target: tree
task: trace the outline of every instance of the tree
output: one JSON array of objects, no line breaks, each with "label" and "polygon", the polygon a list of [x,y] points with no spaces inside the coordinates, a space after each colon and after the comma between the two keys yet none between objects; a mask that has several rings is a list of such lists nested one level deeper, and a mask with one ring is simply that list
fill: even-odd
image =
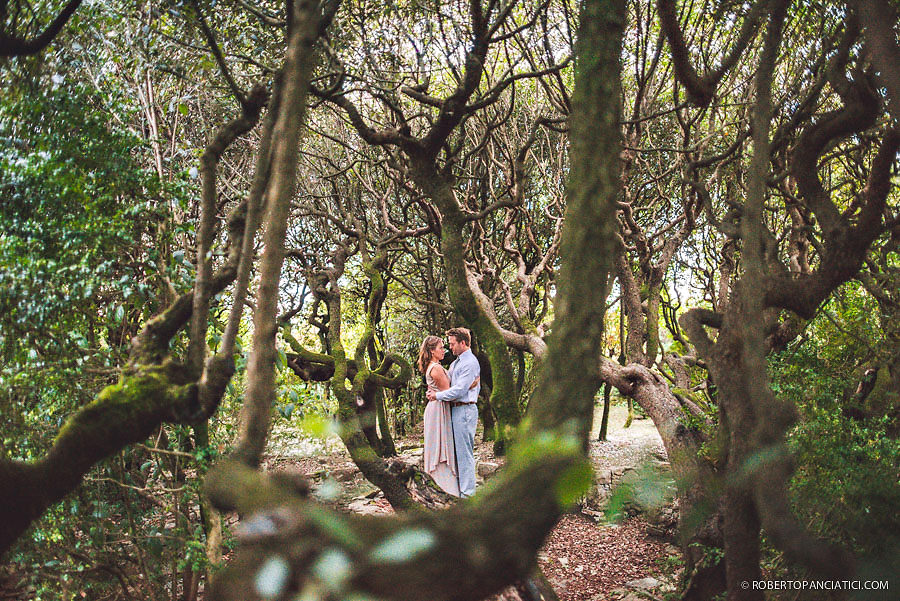
[{"label": "tree", "polygon": [[[434,599],[473,598],[487,594],[530,572],[537,548],[567,500],[574,500],[586,482],[584,452],[598,379],[594,374],[594,341],[602,334],[605,294],[594,294],[607,288],[612,244],[611,219],[618,180],[616,126],[619,117],[618,66],[624,20],[623,7],[603,2],[587,2],[582,20],[579,73],[571,128],[573,141],[567,224],[561,248],[562,259],[557,308],[558,328],[554,329],[541,377],[529,410],[529,425],[510,457],[510,465],[481,494],[479,502],[461,505],[442,514],[412,512],[394,519],[326,515],[309,500],[297,495],[296,483],[281,478],[267,477],[231,461],[209,475],[209,495],[225,508],[278,524],[275,532],[249,532],[247,543],[229,569],[223,572],[213,592],[214,598],[259,598],[251,576],[262,569],[282,586],[273,591],[275,596],[300,589],[339,594],[354,590],[387,598],[416,599],[424,589]],[[406,551],[397,557],[392,549],[402,541]],[[447,572],[448,561],[461,568]],[[343,566],[332,572],[325,566]],[[598,150],[597,139],[606,141]]]},{"label": "tree", "polygon": [[[205,476],[205,498],[193,512],[195,488],[170,493],[179,529],[203,522],[210,546],[216,547],[212,508],[241,513],[240,549],[215,582],[212,598],[287,597],[300,590],[328,597],[358,592],[388,598],[476,598],[530,575],[543,537],[590,480],[585,451],[595,393],[603,382],[638,402],[659,428],[678,480],[687,598],[759,598],[739,583],[759,578],[761,531],[796,566],[853,568],[846,552],[810,537],[789,512],[790,447],[809,458],[809,435],[824,422],[808,423],[791,439],[795,403],[803,401],[769,366],[804,359],[798,347],[827,309],[852,289],[893,337],[896,209],[892,185],[897,153],[894,32],[872,17],[881,2],[860,0],[839,11],[767,0],[750,5],[631,4],[628,36],[624,2],[585,0],[580,19],[568,3],[403,3],[378,9],[356,2],[254,4],[233,0],[211,8],[199,2],[146,7],[129,17],[122,37],[139,41],[117,62],[102,49],[69,59],[63,37],[60,55],[17,56],[2,65],[16,76],[0,111],[2,189],[19,203],[5,210],[0,262],[12,266],[1,294],[2,352],[18,376],[2,397],[70,419],[31,433],[32,416],[17,416],[0,457],[0,505],[11,517],[0,529],[0,547],[7,549],[33,520],[75,489],[93,465],[117,454],[118,483],[141,476],[145,455],[169,452],[171,482],[189,481],[180,460],[204,456],[225,403],[243,401],[235,449]],[[473,499],[444,512],[427,512],[412,502],[408,468],[391,460],[379,392],[406,386],[410,372],[398,353],[414,334],[392,335],[397,312],[415,305],[414,319],[437,331],[460,320],[472,325],[485,358],[499,449],[511,444],[508,465]],[[291,474],[260,472],[276,395],[278,357],[303,379],[330,382],[350,456],[401,512],[388,520],[338,514],[311,500],[308,483]],[[876,353],[844,344],[857,380],[844,388],[847,432],[869,419],[873,369],[895,388],[896,349]],[[22,3],[4,4],[2,37],[23,52],[65,8],[59,3],[22,22]],[[623,309],[622,359],[608,360],[602,325],[614,279]],[[75,35],[90,36],[81,23],[124,20],[92,4],[67,21]],[[51,93],[61,65],[80,72],[69,105]],[[105,120],[94,117],[112,71],[124,88]],[[202,565],[177,570],[185,598],[195,595]],[[127,448],[152,434],[172,445]],[[254,338],[246,370],[239,346],[243,336]],[[569,58],[573,23],[580,22],[576,61]],[[685,281],[698,285],[702,300],[685,295]],[[66,131],[56,124],[75,116],[84,122]],[[717,36],[723,22],[739,24],[728,37]],[[61,293],[41,294],[41,277]],[[58,123],[41,122],[48,106]],[[75,405],[68,392],[85,385]],[[86,207],[83,223],[70,206]]]},{"label": "tree", "polygon": [[[839,99],[838,108],[822,115],[814,124],[803,124],[789,117],[774,131],[769,129],[775,111],[772,89],[788,14],[786,4],[776,2],[765,6],[767,25],[754,83],[754,102],[751,113],[753,151],[748,170],[746,200],[740,205],[739,228],[730,235],[741,242],[741,264],[727,305],[717,312],[698,308],[688,311],[680,321],[708,367],[718,390],[726,474],[744,474],[726,488],[723,527],[727,584],[729,599],[762,599],[761,592],[741,589],[740,582],[759,578],[759,535],[761,525],[774,543],[792,560],[822,574],[850,573],[852,563],[844,552],[811,539],[790,512],[785,489],[792,470],[789,457],[783,451],[784,437],[794,420],[794,408],[777,398],[768,385],[765,357],[776,342],[779,328],[792,326],[791,319],[780,320],[780,311],[787,310],[802,319],[810,319],[835,287],[857,274],[871,243],[885,230],[884,214],[892,167],[900,140],[895,130],[878,122],[883,106],[872,85],[873,71],[858,63],[852,79],[845,73],[851,61],[866,62],[867,56],[850,54],[859,33],[853,18],[849,19],[837,57],[823,71]],[[796,185],[797,194],[780,189],[804,213],[816,217],[805,221],[808,226],[816,225],[817,269],[808,265],[806,256],[789,262],[790,254],[779,254],[779,238],[770,231],[764,213],[771,164],[783,165]],[[829,145],[838,145],[852,135],[874,129],[877,133],[868,140],[875,147],[864,186],[849,205],[827,192],[820,179],[822,154]],[[668,12],[663,18],[679,76],[699,104],[709,100],[700,82],[716,82],[721,75],[717,70],[700,78],[689,63],[670,2],[659,2]],[[808,99],[819,100],[823,85],[811,86]],[[717,330],[714,341],[705,328]],[[799,245],[793,251],[804,253],[805,246]],[[761,462],[749,471],[749,463]]]},{"label": "tree", "polygon": [[[294,506],[284,530],[259,544],[281,546],[280,537],[300,523],[316,532],[320,551],[343,540],[343,552],[361,561],[353,584],[387,596],[408,593],[414,586],[397,591],[391,571],[405,572],[411,585],[425,577],[436,598],[486,593],[529,573],[538,544],[564,508],[583,488],[586,471],[584,449],[597,379],[589,376],[591,338],[602,332],[603,294],[586,304],[577,299],[608,284],[604,247],[593,240],[605,240],[616,183],[617,136],[606,136],[607,144],[600,149],[586,140],[599,130],[614,131],[618,112],[618,61],[623,23],[622,7],[600,2],[586,4],[591,17],[584,20],[582,73],[572,128],[583,142],[574,153],[569,211],[576,214],[561,243],[564,263],[559,286],[557,315],[564,317],[551,342],[526,435],[509,471],[483,497],[483,502],[440,514],[413,513],[395,520],[372,522],[328,514],[295,495],[296,483],[282,477],[268,477],[255,470],[265,441],[272,393],[278,280],[283,259],[288,210],[296,171],[296,149],[314,53],[310,51],[331,12],[322,17],[315,2],[299,2],[293,8],[285,66],[273,96],[263,133],[255,181],[248,199],[231,217],[227,261],[214,270],[209,257],[215,220],[214,165],[229,142],[252,125],[267,96],[260,87],[251,94],[237,95],[244,114],[220,130],[205,158],[195,286],[142,328],[132,343],[129,366],[119,383],[109,387],[70,419],[46,457],[32,464],[3,459],[2,474],[8,492],[0,500],[11,519],[4,524],[2,543],[6,548],[38,513],[74,487],[90,464],[131,442],[143,439],[162,420],[196,422],[214,413],[233,368],[232,353],[249,272],[253,226],[261,221],[264,233],[254,320],[254,348],[247,374],[247,397],[238,448],[207,478],[210,497],[221,507],[239,507],[253,524],[253,512],[274,510],[269,501]],[[205,360],[204,343],[194,337],[189,344],[190,364],[181,364],[171,356],[168,343],[185,326],[196,336],[204,330],[199,309],[207,310],[211,297],[236,280],[235,304],[217,354]],[[368,544],[375,548],[392,532],[409,535],[413,523],[428,529],[434,544],[410,564],[398,565],[387,554],[382,569],[373,569],[362,549]],[[213,596],[249,590],[254,580],[253,572],[240,569],[258,553],[249,544],[231,569],[224,571]],[[472,569],[465,579],[428,580],[434,569],[445,575],[446,550]],[[585,264],[600,265],[589,278],[574,277]],[[523,511],[509,500],[530,497],[535,501]],[[475,22],[483,23],[488,12],[473,4]],[[487,552],[472,555],[465,550],[476,540]],[[309,555],[293,568],[301,575]],[[337,534],[350,523],[350,538]],[[245,583],[241,588],[227,586],[236,578]],[[573,378],[571,366],[582,367]]]},{"label": "tree", "polygon": [[[340,109],[365,143],[384,148],[403,175],[430,203],[428,221],[440,236],[444,269],[451,305],[473,330],[479,346],[491,362],[491,407],[497,419],[495,449],[501,453],[509,432],[519,422],[520,414],[508,344],[515,344],[522,350],[541,352],[545,346],[536,328],[519,335],[500,326],[491,299],[480,289],[474,273],[466,266],[468,229],[476,221],[506,206],[522,204],[522,187],[506,198],[492,200],[492,190],[483,188],[490,180],[480,177],[481,185],[470,186],[462,177],[457,166],[490,142],[492,130],[500,125],[489,118],[481,136],[476,138],[474,151],[465,152],[464,125],[497,104],[507,90],[513,90],[517,81],[557,73],[567,61],[557,62],[552,55],[548,31],[544,31],[546,54],[538,58],[527,53],[528,69],[521,69],[498,50],[507,40],[533,34],[534,25],[544,17],[549,2],[532,7],[475,2],[468,5],[468,23],[457,23],[450,18],[439,27],[466,28],[470,45],[461,66],[456,66],[453,44],[433,33],[432,48],[420,52],[414,42],[398,37],[408,47],[392,48],[392,58],[399,61],[405,50],[414,52],[420,67],[407,69],[419,78],[412,86],[397,82],[386,88],[381,82],[391,82],[395,68],[374,67],[373,75],[349,69],[337,52],[332,55],[333,68],[332,85],[314,93]],[[435,85],[445,96],[429,95],[430,75],[420,72],[425,63],[434,61],[436,48],[443,48],[453,80]],[[381,110],[368,119],[356,92],[345,82],[364,81],[363,89]],[[525,301],[534,296],[530,279],[537,279],[547,263],[525,270]],[[410,27],[431,27],[423,13],[411,12]],[[513,170],[519,169],[531,140],[514,152]],[[468,197],[483,206],[467,207]],[[546,259],[551,260],[556,253],[551,249]],[[365,40],[366,30],[355,34]],[[384,125],[372,125],[375,118]],[[509,116],[501,113],[501,122]],[[383,28],[392,29],[393,22]]]}]

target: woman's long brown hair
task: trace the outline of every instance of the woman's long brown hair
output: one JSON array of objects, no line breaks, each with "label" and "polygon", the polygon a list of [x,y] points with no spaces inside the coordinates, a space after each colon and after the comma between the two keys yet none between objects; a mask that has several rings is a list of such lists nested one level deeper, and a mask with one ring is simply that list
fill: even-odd
[{"label": "woman's long brown hair", "polygon": [[442,340],[439,336],[428,335],[423,341],[419,352],[417,364],[420,371],[424,373],[432,359],[432,352]]}]

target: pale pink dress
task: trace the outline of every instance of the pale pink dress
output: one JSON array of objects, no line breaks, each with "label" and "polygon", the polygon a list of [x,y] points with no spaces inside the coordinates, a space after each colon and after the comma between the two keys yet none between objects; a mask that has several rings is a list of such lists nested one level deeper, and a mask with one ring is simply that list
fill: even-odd
[{"label": "pale pink dress", "polygon": [[[434,400],[428,402],[424,414],[424,468],[444,491],[455,496],[459,496],[459,486],[458,482],[456,460],[454,451],[450,408],[448,403]],[[444,369],[438,363],[434,362],[428,366],[425,374],[428,390],[437,392],[438,388],[431,374],[432,368]]]}]

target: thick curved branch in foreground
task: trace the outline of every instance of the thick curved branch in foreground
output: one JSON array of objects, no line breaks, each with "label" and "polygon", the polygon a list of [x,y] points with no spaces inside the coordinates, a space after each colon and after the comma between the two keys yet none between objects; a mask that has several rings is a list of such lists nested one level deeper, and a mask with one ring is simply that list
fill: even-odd
[{"label": "thick curved branch in foreground", "polygon": [[66,422],[48,453],[38,462],[0,461],[0,511],[5,517],[0,523],[0,553],[4,552],[50,505],[59,501],[80,484],[84,475],[98,462],[130,444],[145,440],[159,424],[165,421],[177,421],[197,399],[196,384],[186,379],[187,370],[172,362],[159,367],[151,366],[124,376],[119,383],[105,388],[95,400],[80,410]]},{"label": "thick curved branch in foreground", "polygon": [[[552,441],[557,448],[533,448],[531,456],[495,477],[473,501],[442,512],[407,512],[401,517],[382,518],[333,512],[301,496],[293,485],[276,476],[268,476],[235,463],[220,466],[206,478],[207,493],[225,510],[236,510],[245,515],[244,540],[236,559],[215,578],[210,597],[218,601],[261,600],[255,576],[268,565],[282,566],[290,574],[274,598],[289,599],[291,594],[306,589],[332,590],[339,596],[358,592],[386,600],[417,601],[425,597],[434,601],[482,598],[530,574],[535,564],[536,552],[561,512],[562,504],[552,491],[560,489],[561,475],[573,473],[573,455],[578,455],[578,443],[572,439]],[[254,524],[272,524],[269,530],[254,534]],[[343,566],[336,574],[326,570],[330,562]],[[534,495],[543,486],[550,494]],[[396,555],[395,544],[407,547]]]}]

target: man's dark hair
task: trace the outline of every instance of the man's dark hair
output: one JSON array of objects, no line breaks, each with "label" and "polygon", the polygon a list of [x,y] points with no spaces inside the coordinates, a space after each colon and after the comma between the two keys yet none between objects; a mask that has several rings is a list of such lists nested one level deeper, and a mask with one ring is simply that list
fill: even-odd
[{"label": "man's dark hair", "polygon": [[465,342],[466,346],[471,346],[471,340],[469,330],[462,328],[452,328],[446,331],[446,335],[454,337],[458,341]]}]

